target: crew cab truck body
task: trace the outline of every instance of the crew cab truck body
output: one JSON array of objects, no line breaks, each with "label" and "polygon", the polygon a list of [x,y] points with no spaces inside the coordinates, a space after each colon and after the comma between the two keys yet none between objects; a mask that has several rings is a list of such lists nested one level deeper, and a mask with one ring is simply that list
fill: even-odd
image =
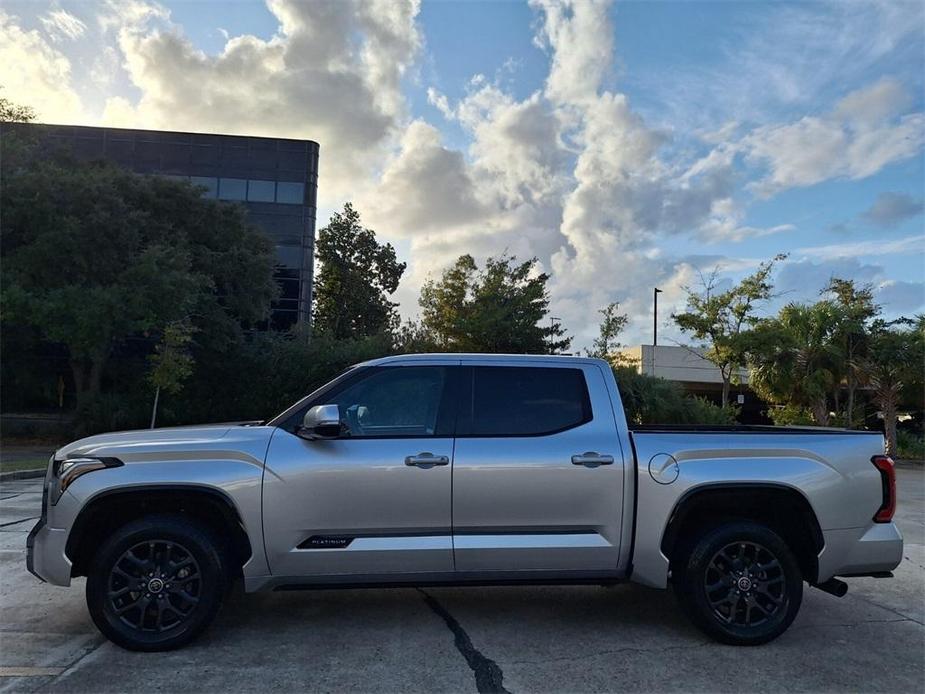
[{"label": "crew cab truck body", "polygon": [[355,366],[266,424],[222,425],[124,432],[86,438],[59,449],[48,465],[42,518],[29,536],[29,569],[42,579],[66,587],[74,576],[87,576],[87,603],[94,621],[109,638],[130,649],[160,650],[186,644],[213,619],[229,581],[241,575],[248,591],[320,586],[636,581],[655,588],[673,586],[694,622],[712,636],[729,643],[762,644],[786,630],[799,608],[804,582],[843,595],[845,586],[836,576],[887,575],[902,559],[902,537],[894,524],[895,476],[879,433],[827,429],[628,427],[611,367],[604,361],[573,357],[434,354],[390,357]]}]

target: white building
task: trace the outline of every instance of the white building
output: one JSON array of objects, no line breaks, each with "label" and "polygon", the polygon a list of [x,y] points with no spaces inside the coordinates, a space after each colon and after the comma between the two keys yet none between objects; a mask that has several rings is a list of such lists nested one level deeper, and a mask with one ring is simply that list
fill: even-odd
[{"label": "white building", "polygon": [[[714,390],[709,385],[722,386],[722,379],[719,368],[704,358],[701,351],[691,347],[667,345],[640,345],[623,349],[620,354],[626,363],[636,366],[639,373],[659,377],[689,385],[688,390]],[[748,373],[746,369],[740,369],[737,375],[739,384],[748,385]]]}]

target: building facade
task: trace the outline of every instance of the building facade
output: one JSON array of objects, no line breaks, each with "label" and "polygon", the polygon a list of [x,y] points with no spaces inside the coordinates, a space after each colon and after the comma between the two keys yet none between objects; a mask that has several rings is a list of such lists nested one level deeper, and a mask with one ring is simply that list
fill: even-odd
[{"label": "building facade", "polygon": [[81,159],[105,159],[139,174],[160,175],[187,181],[205,188],[204,196],[243,204],[247,209],[249,219],[271,239],[276,249],[275,277],[280,286],[279,298],[272,304],[269,328],[283,331],[298,323],[309,323],[311,313],[319,147],[318,143],[308,140],[62,125],[16,124],[35,132],[48,147],[65,148]]},{"label": "building facade", "polygon": [[[719,368],[702,356],[702,351],[696,348],[676,345],[639,345],[621,350],[620,355],[621,362],[634,367],[639,373],[676,382],[689,394],[705,398],[717,404],[721,402],[722,385],[723,381]],[[769,406],[748,387],[749,375],[748,370],[743,368],[736,371],[730,391],[730,401],[739,407],[739,422],[749,424],[761,424],[772,423],[766,414]]]}]

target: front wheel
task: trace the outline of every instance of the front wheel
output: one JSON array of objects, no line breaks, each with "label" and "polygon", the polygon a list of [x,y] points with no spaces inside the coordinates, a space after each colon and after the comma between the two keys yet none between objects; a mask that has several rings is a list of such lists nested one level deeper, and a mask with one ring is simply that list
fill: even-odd
[{"label": "front wheel", "polygon": [[767,527],[751,522],[731,522],[712,529],[695,542],[686,562],[675,570],[675,588],[683,606],[695,625],[715,639],[733,645],[759,645],[772,640],[787,630],[796,616],[802,600],[803,580],[796,558],[783,539]]},{"label": "front wheel", "polygon": [[102,633],[116,644],[130,650],[161,651],[176,648],[189,642],[208,626],[217,613],[227,586],[227,577],[219,544],[205,527],[191,519],[167,515],[145,517],[119,528],[99,549],[88,572],[86,598],[91,617]]}]

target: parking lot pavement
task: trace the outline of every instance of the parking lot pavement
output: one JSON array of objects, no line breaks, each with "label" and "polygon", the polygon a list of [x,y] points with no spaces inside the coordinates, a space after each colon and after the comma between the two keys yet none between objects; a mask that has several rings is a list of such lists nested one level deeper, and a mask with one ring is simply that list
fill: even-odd
[{"label": "parking lot pavement", "polygon": [[0,486],[0,691],[229,691],[280,690],[408,692],[502,691],[519,692],[636,691],[922,691],[925,684],[925,473],[920,469],[899,469],[900,504],[897,518],[906,540],[905,558],[894,579],[851,579],[848,596],[841,599],[807,588],[800,616],[788,632],[770,645],[747,649],[722,646],[707,640],[683,619],[670,594],[629,584],[615,587],[524,587],[361,590],[232,595],[213,627],[189,648],[165,654],[133,654],[107,643],[94,629],[83,603],[83,578],[67,590],[42,584],[25,571],[25,538],[40,508],[40,480],[9,482]]}]

